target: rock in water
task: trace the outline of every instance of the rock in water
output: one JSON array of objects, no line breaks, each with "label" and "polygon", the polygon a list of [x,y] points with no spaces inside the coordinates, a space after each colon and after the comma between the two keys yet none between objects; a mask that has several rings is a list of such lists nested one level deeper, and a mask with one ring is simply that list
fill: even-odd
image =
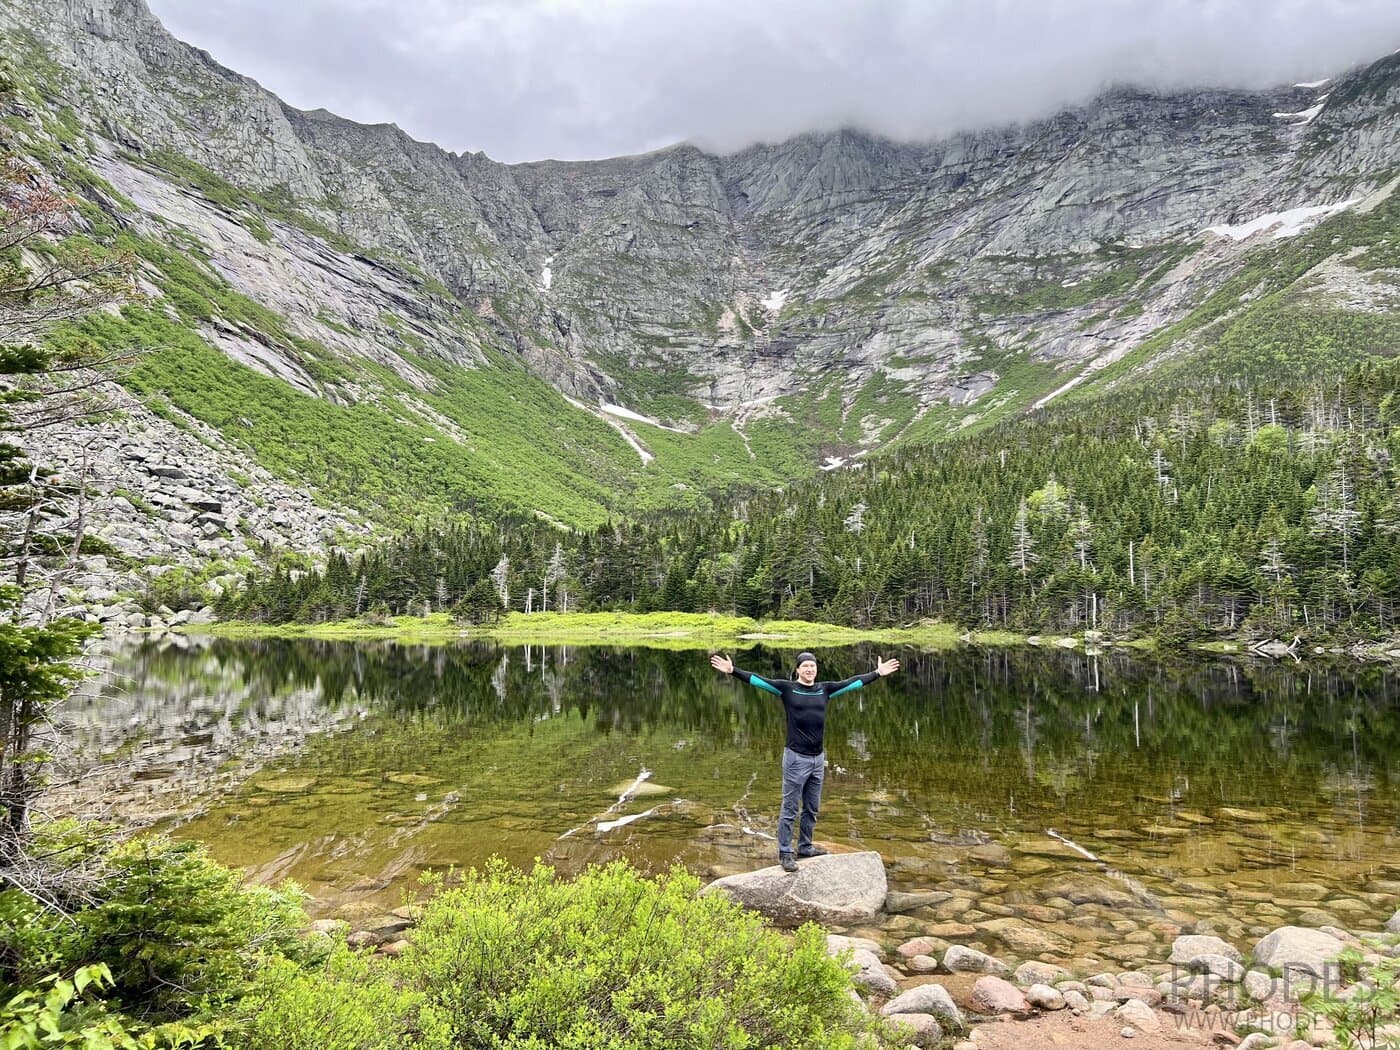
[{"label": "rock in water", "polygon": [[884,909],[891,913],[900,913],[923,907],[938,905],[952,899],[952,894],[945,891],[919,891],[911,892],[889,891]]},{"label": "rock in water", "polygon": [[952,973],[988,973],[1004,976],[1010,973],[1009,967],[998,959],[962,945],[952,945],[946,951],[943,960],[943,967]]},{"label": "rock in water", "polygon": [[794,924],[809,921],[824,923],[862,923],[870,921],[880,914],[887,894],[887,879],[879,853],[871,852],[836,854],[801,860],[796,874],[785,873],[778,865],[717,879],[702,889],[702,895],[719,892],[779,923]]},{"label": "rock in water", "polygon": [[1182,935],[1174,940],[1168,962],[1179,965],[1189,965],[1194,959],[1209,955],[1225,957],[1237,963],[1242,962],[1242,956],[1234,946],[1216,936],[1194,935]]}]

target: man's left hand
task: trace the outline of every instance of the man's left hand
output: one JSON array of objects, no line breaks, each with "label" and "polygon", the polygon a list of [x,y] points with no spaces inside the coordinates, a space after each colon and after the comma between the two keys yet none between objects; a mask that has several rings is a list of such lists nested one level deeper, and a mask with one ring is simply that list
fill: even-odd
[{"label": "man's left hand", "polygon": [[882,677],[890,675],[899,669],[900,663],[896,657],[889,659],[881,659],[877,665],[876,672]]}]

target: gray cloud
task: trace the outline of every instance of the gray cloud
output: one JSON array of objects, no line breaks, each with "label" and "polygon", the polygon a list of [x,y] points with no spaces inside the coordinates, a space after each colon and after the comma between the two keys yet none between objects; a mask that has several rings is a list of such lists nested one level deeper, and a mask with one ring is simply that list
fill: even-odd
[{"label": "gray cloud", "polygon": [[590,158],[641,152],[685,139],[722,151],[809,131],[854,126],[903,140],[1041,117],[1119,82],[1162,88],[1195,86],[1264,87],[1323,77],[1400,48],[1400,4],[1389,0],[626,0],[149,0],[170,31],[303,108],[322,107],[363,122],[393,121],[412,135],[458,151],[482,149],[497,159]]}]

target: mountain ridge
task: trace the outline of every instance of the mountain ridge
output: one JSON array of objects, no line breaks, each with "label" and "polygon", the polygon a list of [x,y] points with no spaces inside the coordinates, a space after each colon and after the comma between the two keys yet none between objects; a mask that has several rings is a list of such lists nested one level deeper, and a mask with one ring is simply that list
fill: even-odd
[{"label": "mountain ridge", "polygon": [[[688,144],[606,161],[534,161],[511,165],[417,141],[392,124],[362,125],[321,110],[300,110],[168,34],[140,0],[68,0],[40,9],[0,0],[5,55],[20,74],[19,99],[7,106],[6,147],[28,155],[78,199],[85,233],[138,255],[153,305],[89,327],[104,340],[165,345],[128,382],[164,425],[195,419],[261,465],[333,506],[353,506],[380,520],[472,508],[586,525],[636,509],[700,507],[713,491],[772,487],[901,443],[943,439],[1026,413],[1073,389],[1080,396],[1212,353],[1221,370],[1247,360],[1224,335],[1236,318],[1285,329],[1299,317],[1342,330],[1340,347],[1304,346],[1287,368],[1374,350],[1397,295],[1386,202],[1400,170],[1400,57],[1391,55],[1318,88],[1163,93],[1121,88],[1043,121],[905,144],[853,130],[815,133],[718,156]],[[278,411],[239,410],[250,390]]]}]

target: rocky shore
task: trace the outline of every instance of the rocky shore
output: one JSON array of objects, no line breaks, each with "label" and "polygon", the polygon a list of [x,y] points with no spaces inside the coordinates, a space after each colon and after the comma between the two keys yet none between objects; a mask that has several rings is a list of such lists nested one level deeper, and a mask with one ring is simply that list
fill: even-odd
[{"label": "rocky shore", "polygon": [[[1019,928],[1005,943],[1020,945],[1016,956],[999,957],[943,938],[974,933],[975,927],[965,923],[932,923],[925,933],[892,945],[885,939],[829,933],[828,952],[847,958],[870,1007],[909,1030],[918,1046],[933,1046],[949,1035],[972,1035],[957,1045],[963,1050],[979,1046],[977,1025],[992,1019],[1025,1019],[1059,1010],[1098,1024],[1098,1035],[1131,1039],[1164,1031],[1185,1040],[1201,1035],[1219,1045],[1238,1045],[1250,1050],[1284,1044],[1293,1050],[1332,1043],[1330,1026],[1300,1003],[1313,991],[1346,999],[1364,988],[1364,967],[1400,953],[1399,909],[1382,930],[1349,930],[1331,924],[1318,928],[1280,925],[1250,944],[1237,945],[1214,934],[1208,921],[1173,936],[1166,957],[1144,960],[1132,969],[1080,973],[1040,958],[1053,955],[1053,936],[1031,924],[1003,926],[1003,933]],[[838,853],[805,861],[794,876],[773,867],[717,879],[702,892],[720,892],[784,925],[802,919],[839,924],[877,920],[885,905],[907,906],[899,896],[891,903],[883,865],[877,852]],[[1350,948],[1361,955],[1359,968],[1344,967],[1337,959]]]},{"label": "rocky shore", "polygon": [[[1345,1000],[1365,991],[1368,967],[1400,954],[1400,909],[1381,930],[1280,926],[1251,942],[1235,943],[1210,932],[1209,922],[1174,935],[1167,950],[1132,967],[1084,973],[1040,959],[1042,945],[1028,936],[1017,954],[996,955],[944,940],[949,924],[934,924],[926,933],[893,943],[887,938],[828,933],[827,952],[846,961],[862,1001],[918,1047],[946,1046],[958,1050],[998,1050],[1002,1047],[1094,1047],[1127,1040],[1147,1048],[1197,1044],[1260,1050],[1270,1047],[1298,1050],[1335,1045],[1334,1029],[1307,999],[1314,992]],[[891,896],[878,852],[838,853],[803,861],[794,876],[775,866],[715,879],[701,894],[722,893],[786,928],[807,920],[844,929],[853,921],[875,923]],[[410,942],[418,908],[410,904],[386,913],[316,921],[309,930],[312,937],[346,934],[350,945],[393,957]],[[1349,949],[1360,959],[1353,965],[1337,961]]]}]

